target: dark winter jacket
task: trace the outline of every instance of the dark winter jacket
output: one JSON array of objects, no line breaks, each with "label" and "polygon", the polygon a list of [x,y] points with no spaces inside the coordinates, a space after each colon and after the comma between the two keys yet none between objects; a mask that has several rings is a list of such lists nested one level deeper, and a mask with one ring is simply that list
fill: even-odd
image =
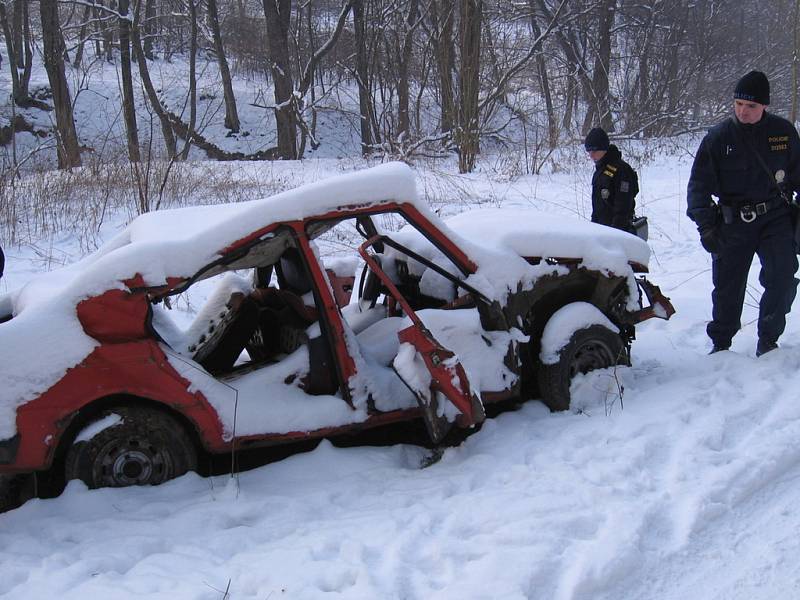
[{"label": "dark winter jacket", "polygon": [[4,255],[2,249],[2,247],[0,247],[0,277],[1,279],[3,274],[4,268],[4,261],[5,263]]},{"label": "dark winter jacket", "polygon": [[687,215],[703,230],[714,226],[717,216],[717,210],[712,200],[712,195],[717,197],[722,205],[738,209],[745,204],[755,204],[777,199],[780,195],[773,180],[753,154],[753,150],[757,151],[773,175],[783,180],[782,187],[789,196],[800,189],[800,138],[795,128],[788,120],[765,112],[763,117],[758,123],[750,125],[741,124],[732,116],[710,129],[702,141],[695,158],[688,184],[687,197],[688,202]]},{"label": "dark winter jacket", "polygon": [[604,157],[595,163],[596,169],[592,179],[592,222],[610,226],[629,232],[633,231],[632,223],[635,205],[635,197],[639,191],[638,177],[634,169],[622,159],[621,153],[615,145],[611,144]]}]

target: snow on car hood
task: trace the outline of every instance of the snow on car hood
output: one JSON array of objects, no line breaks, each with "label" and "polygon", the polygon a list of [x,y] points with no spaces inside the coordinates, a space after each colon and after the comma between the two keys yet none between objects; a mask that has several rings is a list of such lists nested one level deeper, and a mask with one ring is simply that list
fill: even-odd
[{"label": "snow on car hood", "polygon": [[[574,218],[556,216],[531,209],[507,209],[497,208],[466,211],[446,219],[440,227],[478,266],[476,273],[468,276],[466,281],[488,297],[504,303],[508,293],[520,286],[525,289],[532,287],[538,278],[553,274],[566,274],[566,266],[544,262],[532,266],[524,258],[538,257],[543,258],[576,259],[583,268],[628,277],[630,292],[630,310],[638,308],[638,297],[631,262],[647,266],[650,253],[648,245],[636,236],[616,229]],[[398,232],[391,233],[390,237],[455,274],[452,266],[437,248],[412,227],[406,226]],[[410,270],[418,277],[427,294],[437,297],[436,288],[441,276],[412,260],[407,262]],[[391,257],[399,253],[390,250],[387,254]]]},{"label": "snow on car hood", "polygon": [[322,180],[263,199],[240,203],[192,207],[159,211],[140,216],[95,252],[75,264],[37,277],[21,288],[0,297],[0,308],[15,318],[0,325],[0,439],[11,438],[16,432],[16,408],[37,397],[58,381],[69,369],[84,360],[99,343],[85,334],[77,317],[76,306],[82,300],[112,289],[125,289],[123,282],[140,273],[148,287],[164,284],[167,277],[189,277],[214,260],[222,250],[255,231],[276,222],[289,221],[333,211],[345,205],[394,201],[414,204],[427,215],[431,211],[418,199],[413,171],[403,163],[390,163],[369,169]]},{"label": "snow on car hood", "polygon": [[579,219],[546,213],[531,209],[512,209],[490,208],[464,212],[447,219],[446,224],[463,238],[479,245],[502,251],[511,251],[522,257],[579,258],[587,268],[606,269],[617,272],[625,272],[630,261],[647,266],[650,255],[649,245],[638,237],[620,230]]}]

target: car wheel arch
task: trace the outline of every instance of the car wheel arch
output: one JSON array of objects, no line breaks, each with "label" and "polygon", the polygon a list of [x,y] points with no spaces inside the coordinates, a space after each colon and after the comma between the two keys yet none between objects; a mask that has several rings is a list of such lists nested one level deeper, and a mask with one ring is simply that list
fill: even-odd
[{"label": "car wheel arch", "polygon": [[203,452],[207,450],[196,424],[183,412],[162,402],[130,394],[116,394],[96,399],[86,404],[73,414],[69,423],[59,437],[50,470],[63,470],[64,462],[66,455],[80,433],[104,412],[122,407],[143,407],[156,410],[175,420],[188,436],[196,452]]},{"label": "car wheel arch", "polygon": [[540,280],[532,290],[518,292],[510,303],[513,307],[510,322],[518,324],[521,320],[523,332],[531,339],[520,348],[520,357],[523,381],[523,393],[532,397],[538,394],[537,375],[542,334],[547,323],[558,310],[574,302],[586,302],[596,307],[616,325],[620,325],[613,311],[614,291],[625,283],[625,278],[616,276],[609,277],[599,272],[582,269],[575,269],[565,276],[557,275],[545,280]]}]

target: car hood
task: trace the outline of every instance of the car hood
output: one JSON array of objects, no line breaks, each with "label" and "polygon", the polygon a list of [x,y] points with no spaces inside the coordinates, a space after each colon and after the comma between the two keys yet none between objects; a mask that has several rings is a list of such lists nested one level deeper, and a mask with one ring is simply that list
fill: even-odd
[{"label": "car hood", "polygon": [[447,225],[460,236],[469,242],[498,251],[510,251],[521,257],[561,258],[581,260],[584,265],[623,272],[627,264],[633,262],[647,267],[649,261],[650,251],[648,244],[633,234],[573,217],[558,215],[531,209],[513,209],[492,208],[468,211],[446,219]]}]

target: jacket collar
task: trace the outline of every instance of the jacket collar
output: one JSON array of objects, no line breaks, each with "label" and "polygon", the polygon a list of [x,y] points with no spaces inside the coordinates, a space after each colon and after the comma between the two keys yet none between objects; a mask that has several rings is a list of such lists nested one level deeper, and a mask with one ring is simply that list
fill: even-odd
[{"label": "jacket collar", "polygon": [[617,146],[611,143],[608,150],[601,160],[596,162],[596,168],[601,169],[610,162],[615,162],[621,159],[621,153]]}]

